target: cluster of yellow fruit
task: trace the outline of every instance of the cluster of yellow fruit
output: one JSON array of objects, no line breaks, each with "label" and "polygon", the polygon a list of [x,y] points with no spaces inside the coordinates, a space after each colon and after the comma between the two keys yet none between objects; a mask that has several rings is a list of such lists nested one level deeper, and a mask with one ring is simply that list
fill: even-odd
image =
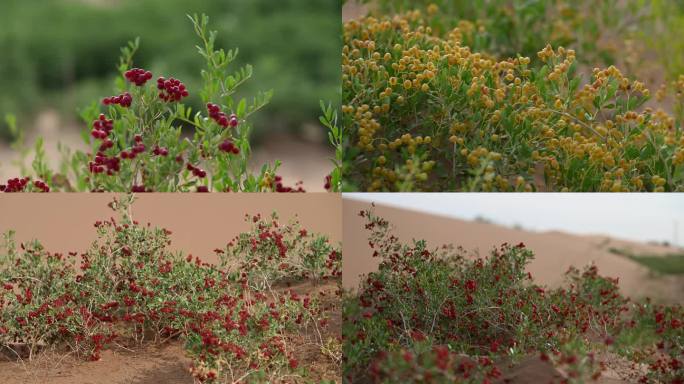
[{"label": "cluster of yellow fruit", "polygon": [[545,47],[538,53],[539,65],[532,65],[529,57],[521,57],[498,60],[485,52],[474,52],[463,43],[463,36],[481,32],[466,22],[446,34],[436,34],[426,23],[420,10],[390,17],[369,17],[345,23],[342,58],[343,118],[349,142],[346,154],[345,180],[349,188],[372,191],[433,190],[533,191],[538,190],[583,191],[671,191],[684,189],[684,140],[680,123],[664,112],[641,107],[650,95],[642,82],[628,80],[617,68],[595,69],[586,85],[577,74],[576,53],[570,49]]}]

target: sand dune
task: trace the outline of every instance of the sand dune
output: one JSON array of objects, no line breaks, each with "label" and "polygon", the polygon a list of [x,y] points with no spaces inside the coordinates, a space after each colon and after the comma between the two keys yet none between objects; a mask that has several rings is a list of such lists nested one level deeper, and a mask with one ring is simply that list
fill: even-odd
[{"label": "sand dune", "polygon": [[[395,234],[404,241],[414,239],[425,239],[432,247],[447,243],[463,246],[467,250],[485,255],[492,248],[505,242],[515,244],[522,242],[535,252],[536,257],[527,268],[537,282],[551,286],[559,286],[563,281],[563,274],[571,266],[581,267],[595,262],[602,275],[619,278],[622,293],[634,297],[649,297],[670,302],[684,300],[684,282],[679,277],[655,277],[643,266],[624,257],[610,253],[609,248],[629,249],[636,253],[662,254],[673,252],[672,248],[650,244],[645,244],[596,235],[576,235],[557,231],[535,232],[510,228],[488,223],[468,221],[378,205],[375,212],[388,220],[395,226]],[[377,260],[371,258],[366,238],[367,233],[363,228],[364,219],[357,215],[360,210],[369,207],[369,203],[343,198],[344,286],[350,289],[358,285],[359,275],[371,271],[377,267]]]}]

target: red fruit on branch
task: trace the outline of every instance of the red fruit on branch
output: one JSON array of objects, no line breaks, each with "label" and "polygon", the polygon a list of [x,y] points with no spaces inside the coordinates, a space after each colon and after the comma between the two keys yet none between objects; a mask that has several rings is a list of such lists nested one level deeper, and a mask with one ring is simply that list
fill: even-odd
[{"label": "red fruit on branch", "polygon": [[237,148],[233,142],[227,139],[220,144],[219,145],[219,150],[223,152],[235,154],[239,154],[240,152],[239,148]]},{"label": "red fruit on branch", "polygon": [[125,72],[125,77],[128,81],[133,83],[137,86],[141,86],[145,84],[145,83],[152,78],[152,73],[143,69],[138,68],[134,68]]},{"label": "red fruit on branch", "polygon": [[173,78],[167,79],[163,77],[159,77],[157,81],[157,88],[160,90],[159,95],[160,99],[166,102],[174,102],[179,101],[183,98],[189,96],[188,92],[185,85],[179,80]]},{"label": "red fruit on branch", "polygon": [[238,119],[236,115],[232,114],[229,116],[224,113],[220,111],[220,107],[218,105],[211,103],[207,103],[207,109],[209,113],[209,116],[221,126],[225,128],[229,126],[233,128],[238,126]]},{"label": "red fruit on branch", "polygon": [[119,105],[122,107],[127,108],[131,106],[133,100],[131,94],[126,92],[117,96],[113,96],[109,97],[103,99],[102,103],[107,106],[108,105]]},{"label": "red fruit on branch", "polygon": [[30,180],[27,176],[23,178],[14,178],[7,180],[6,184],[0,185],[0,192],[8,192],[6,193],[15,192],[20,192],[24,191]]}]

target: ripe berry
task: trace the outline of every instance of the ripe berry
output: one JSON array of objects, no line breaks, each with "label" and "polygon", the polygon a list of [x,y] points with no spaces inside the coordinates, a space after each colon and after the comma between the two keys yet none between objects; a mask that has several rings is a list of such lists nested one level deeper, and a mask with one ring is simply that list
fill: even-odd
[{"label": "ripe berry", "polygon": [[189,94],[184,84],[180,81],[174,78],[166,79],[164,77],[160,77],[157,81],[157,87],[160,91],[159,94],[159,98],[166,102],[170,102],[179,101],[183,98],[188,96]]},{"label": "ripe berry", "polygon": [[127,108],[131,106],[132,102],[132,96],[127,92],[125,93],[117,96],[113,96],[106,98],[103,99],[103,105],[117,104],[123,107]]},{"label": "ripe berry", "polygon": [[197,188],[197,192],[204,193],[210,192],[209,191],[207,186],[198,186]]},{"label": "ripe berry", "polygon": [[34,186],[43,192],[49,192],[50,190],[49,186],[44,182],[40,180],[35,180],[33,184],[34,184]]},{"label": "ripe berry", "polygon": [[236,115],[232,113],[229,117],[224,113],[220,111],[220,108],[217,104],[207,103],[207,109],[209,113],[209,116],[221,126],[225,128],[229,126],[235,128],[238,124],[238,120]]},{"label": "ripe berry", "polygon": [[302,186],[302,182],[301,181],[296,183],[294,188],[292,187],[285,186],[282,181],[282,177],[277,175],[274,177],[275,185],[275,191],[280,193],[301,192],[305,192],[305,191]]},{"label": "ripe berry", "polygon": [[133,147],[132,151],[137,154],[140,153],[144,152],[146,149],[145,145],[143,143],[139,143]]},{"label": "ripe berry", "polygon": [[108,120],[104,114],[100,114],[98,119],[93,122],[93,129],[91,132],[91,136],[96,139],[106,139],[109,135],[113,128],[113,120]]},{"label": "ripe berry", "polygon": [[109,157],[105,155],[101,150],[94,157],[93,161],[89,162],[89,168],[90,172],[95,174],[107,172],[107,175],[112,175],[116,172],[120,171],[120,159],[116,156]]},{"label": "ripe berry", "polygon": [[23,178],[17,178],[9,179],[5,185],[0,185],[0,191],[9,193],[12,192],[23,192],[27,185],[30,180],[27,176]]},{"label": "ripe berry", "polygon": [[226,139],[220,144],[219,145],[219,150],[228,153],[239,154],[240,152],[239,147],[238,149],[232,141]]},{"label": "ripe berry", "polygon": [[139,68],[134,68],[125,72],[126,79],[130,82],[135,83],[136,86],[141,86],[145,84],[149,80],[152,78],[152,73]]},{"label": "ripe berry", "polygon": [[108,149],[113,147],[114,145],[113,141],[107,138],[105,139],[104,139],[99,149],[101,151],[105,151]]},{"label": "ripe berry", "polygon": [[168,149],[164,147],[160,147],[157,145],[153,150],[153,154],[157,156],[164,156],[164,157],[168,155]]},{"label": "ripe berry", "polygon": [[192,164],[188,163],[186,167],[188,170],[192,172],[194,176],[196,176],[200,178],[202,178],[206,177],[206,171],[205,171],[198,167],[193,166]]}]

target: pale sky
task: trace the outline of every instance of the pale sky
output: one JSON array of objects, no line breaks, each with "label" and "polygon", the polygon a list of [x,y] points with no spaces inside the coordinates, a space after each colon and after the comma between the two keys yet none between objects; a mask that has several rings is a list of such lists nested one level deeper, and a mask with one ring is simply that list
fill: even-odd
[{"label": "pale sky", "polygon": [[[508,193],[344,193],[344,198],[366,201],[447,216],[471,220],[479,216],[505,226],[521,225],[524,229],[537,231],[558,230],[578,234],[597,234],[638,241],[667,241],[673,244],[676,236],[676,244],[684,247],[684,193],[647,194],[641,193],[608,194],[598,193],[526,193],[522,194]],[[675,235],[675,222],[678,229]]]}]

